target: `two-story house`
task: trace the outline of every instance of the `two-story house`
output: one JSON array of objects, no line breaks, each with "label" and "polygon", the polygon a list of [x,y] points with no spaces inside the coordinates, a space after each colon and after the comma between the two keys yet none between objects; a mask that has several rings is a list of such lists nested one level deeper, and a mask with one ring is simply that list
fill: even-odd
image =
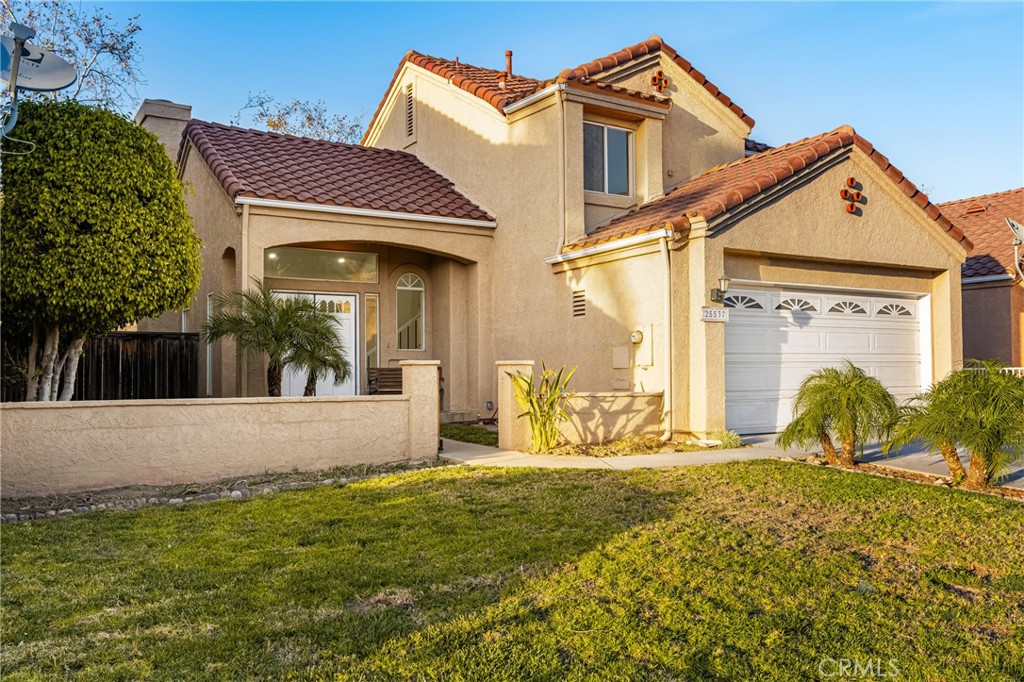
[{"label": "two-story house", "polygon": [[[264,278],[280,291],[313,294],[338,315],[357,376],[338,391],[365,392],[367,371],[410,358],[439,359],[445,375],[445,409],[484,414],[497,402],[495,361],[529,359],[578,367],[576,390],[664,393],[664,430],[703,433],[726,427],[742,433],[773,432],[788,422],[792,392],[808,372],[849,358],[879,377],[899,396],[908,397],[959,364],[962,351],[959,273],[971,244],[897,168],[848,126],[772,149],[750,140],[753,119],[664,41],[655,37],[546,80],[517,75],[508,52],[504,69],[488,69],[409,51],[402,59],[359,147],[195,121],[169,103],[147,102],[136,118],[145,126],[180,129],[179,172],[196,188],[188,203],[203,241],[204,276],[198,300],[184,318],[189,330],[201,325],[214,292],[245,286],[251,277]],[[210,347],[202,369],[209,395],[262,394],[261,367],[238,368],[227,343]]]}]

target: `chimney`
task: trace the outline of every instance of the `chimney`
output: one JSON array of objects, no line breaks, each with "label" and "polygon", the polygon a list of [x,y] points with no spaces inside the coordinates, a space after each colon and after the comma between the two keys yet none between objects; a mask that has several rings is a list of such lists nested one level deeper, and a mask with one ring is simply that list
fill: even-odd
[{"label": "chimney", "polygon": [[510,76],[512,73],[512,54],[513,54],[511,50],[505,50],[506,66],[505,70],[506,76]]},{"label": "chimney", "polygon": [[191,106],[176,103],[162,99],[145,99],[135,117],[135,123],[155,134],[165,147],[170,158],[176,161],[180,145],[182,133],[186,125],[191,118]]}]

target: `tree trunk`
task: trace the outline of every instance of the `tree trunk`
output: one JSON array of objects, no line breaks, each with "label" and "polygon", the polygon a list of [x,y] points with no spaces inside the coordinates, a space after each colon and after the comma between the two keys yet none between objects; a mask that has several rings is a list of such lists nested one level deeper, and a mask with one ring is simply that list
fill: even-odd
[{"label": "tree trunk", "polygon": [[281,393],[282,379],[282,367],[277,363],[272,361],[268,364],[267,373],[267,383],[268,395],[272,397],[280,397]]},{"label": "tree trunk", "polygon": [[28,351],[27,362],[27,377],[25,401],[36,401],[38,397],[39,377],[37,373],[37,364],[39,348],[40,326],[38,322],[34,322],[32,332],[31,340]]},{"label": "tree trunk", "polygon": [[316,396],[316,390],[317,378],[316,373],[310,371],[307,376],[307,379],[304,391],[304,396]]},{"label": "tree trunk", "polygon": [[827,462],[830,465],[835,466],[839,466],[839,457],[831,437],[827,433],[822,435],[820,441],[823,452]]},{"label": "tree trunk", "polygon": [[46,328],[42,366],[42,377],[40,381],[39,394],[39,401],[47,401],[51,400],[51,391],[52,379],[59,343],[59,327]]},{"label": "tree trunk", "polygon": [[963,486],[967,488],[979,490],[988,486],[989,481],[989,477],[985,459],[979,452],[972,452],[968,471]]},{"label": "tree trunk", "polygon": [[84,348],[85,338],[80,338],[73,340],[69,347],[65,366],[63,387],[59,399],[62,401],[70,401],[74,395],[75,385],[80,358]]},{"label": "tree trunk", "polygon": [[70,349],[70,345],[59,358],[56,362],[55,365],[50,388],[50,400],[58,400],[60,381],[62,373],[65,369],[68,356]]},{"label": "tree trunk", "polygon": [[841,446],[839,456],[839,466],[852,469],[855,465],[856,443],[854,437],[849,436],[841,438]]},{"label": "tree trunk", "polygon": [[945,461],[951,477],[952,485],[956,486],[961,484],[965,478],[966,473],[955,446],[951,443],[941,443],[940,452]]}]

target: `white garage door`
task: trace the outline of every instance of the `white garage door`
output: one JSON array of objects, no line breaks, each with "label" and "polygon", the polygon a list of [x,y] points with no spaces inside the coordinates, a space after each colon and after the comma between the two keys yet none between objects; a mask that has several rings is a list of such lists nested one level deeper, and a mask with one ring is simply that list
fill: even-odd
[{"label": "white garage door", "polygon": [[878,379],[899,399],[906,399],[920,392],[923,385],[921,343],[922,316],[927,321],[927,302],[863,291],[848,294],[795,289],[748,289],[733,286],[724,301],[730,309],[730,320],[726,324],[726,421],[729,429],[741,434],[770,433],[782,430],[791,419],[793,398],[802,380],[810,373],[824,367],[839,367],[846,358]]}]

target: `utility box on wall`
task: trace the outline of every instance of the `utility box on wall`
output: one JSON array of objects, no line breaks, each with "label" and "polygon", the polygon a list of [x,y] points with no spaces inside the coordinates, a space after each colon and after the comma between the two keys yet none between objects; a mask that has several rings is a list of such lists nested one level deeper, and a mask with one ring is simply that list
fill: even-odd
[{"label": "utility box on wall", "polygon": [[631,336],[631,341],[633,345],[634,362],[635,366],[642,368],[647,368],[654,365],[653,330],[653,324],[639,324],[634,326],[634,330]]}]

